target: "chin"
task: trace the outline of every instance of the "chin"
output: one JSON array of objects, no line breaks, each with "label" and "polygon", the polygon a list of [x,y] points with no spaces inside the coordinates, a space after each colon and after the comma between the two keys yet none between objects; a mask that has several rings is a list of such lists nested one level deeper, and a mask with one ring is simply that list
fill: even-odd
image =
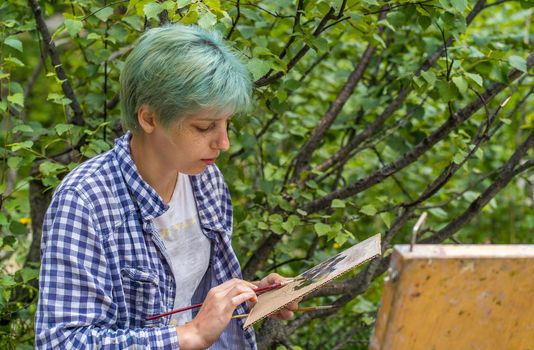
[{"label": "chin", "polygon": [[204,172],[209,166],[210,165],[204,165],[203,167],[194,169],[190,169],[179,171],[183,174],[185,174],[191,176],[195,176],[200,174]]}]

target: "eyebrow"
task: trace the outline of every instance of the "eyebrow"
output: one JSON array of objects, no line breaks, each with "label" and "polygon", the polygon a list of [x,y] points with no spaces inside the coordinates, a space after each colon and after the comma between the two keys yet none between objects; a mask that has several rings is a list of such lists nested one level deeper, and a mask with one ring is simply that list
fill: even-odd
[{"label": "eyebrow", "polygon": [[215,121],[227,119],[229,120],[233,118],[233,115],[232,115],[227,118],[220,117],[204,118],[191,118],[191,121]]}]

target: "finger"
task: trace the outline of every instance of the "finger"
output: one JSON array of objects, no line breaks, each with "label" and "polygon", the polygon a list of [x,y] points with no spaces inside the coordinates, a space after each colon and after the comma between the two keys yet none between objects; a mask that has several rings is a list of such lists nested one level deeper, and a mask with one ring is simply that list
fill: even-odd
[{"label": "finger", "polygon": [[282,320],[289,320],[293,318],[294,314],[292,311],[285,309],[281,309],[276,313],[271,316],[271,318]]},{"label": "finger", "polygon": [[293,311],[297,309],[298,309],[298,302],[293,302],[285,306],[285,310],[286,309],[290,311]]},{"label": "finger", "polygon": [[285,278],[280,275],[276,273],[271,273],[260,281],[259,282],[257,285],[260,287],[262,287],[267,286],[271,284],[280,283],[286,280]]},{"label": "finger", "polygon": [[241,293],[231,298],[231,302],[234,310],[238,305],[239,305],[243,303],[248,300],[256,302],[257,301],[257,297],[255,293]]},{"label": "finger", "polygon": [[232,296],[243,293],[254,293],[255,296],[256,294],[255,290],[248,285],[241,284],[237,284],[231,289],[226,292],[226,295],[230,295]]},{"label": "finger", "polygon": [[269,284],[276,283],[280,283],[284,281],[286,279],[280,275],[276,273],[271,273],[266,277]]},{"label": "finger", "polygon": [[250,282],[235,278],[232,279],[227,281],[211,289],[216,293],[221,292],[227,292],[229,291],[237,285],[243,285],[247,286],[252,289],[257,289],[258,287],[252,283]]}]

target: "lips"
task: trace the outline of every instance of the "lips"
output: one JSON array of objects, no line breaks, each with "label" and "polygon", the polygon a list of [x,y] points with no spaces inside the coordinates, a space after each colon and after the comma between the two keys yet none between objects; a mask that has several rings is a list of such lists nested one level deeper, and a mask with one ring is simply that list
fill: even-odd
[{"label": "lips", "polygon": [[212,158],[210,159],[201,159],[202,161],[208,165],[214,164],[216,159],[217,158]]}]

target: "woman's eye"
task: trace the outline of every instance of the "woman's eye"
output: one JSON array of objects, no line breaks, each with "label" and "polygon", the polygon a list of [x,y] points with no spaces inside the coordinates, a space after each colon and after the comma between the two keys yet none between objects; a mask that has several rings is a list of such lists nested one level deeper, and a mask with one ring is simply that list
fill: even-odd
[{"label": "woman's eye", "polygon": [[196,131],[202,132],[206,132],[212,129],[213,129],[214,125],[215,124],[211,124],[211,125],[207,127],[196,126],[194,127],[198,130]]}]

